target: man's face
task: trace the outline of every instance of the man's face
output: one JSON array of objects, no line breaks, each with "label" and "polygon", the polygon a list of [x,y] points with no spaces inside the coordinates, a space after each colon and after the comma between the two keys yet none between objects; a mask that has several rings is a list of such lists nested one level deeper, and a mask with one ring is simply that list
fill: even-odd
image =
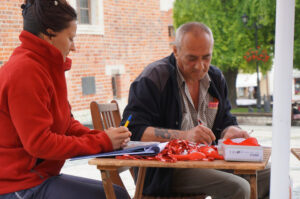
[{"label": "man's face", "polygon": [[179,69],[184,77],[185,81],[198,81],[202,79],[208,71],[211,62],[213,49],[213,40],[208,33],[202,31],[202,32],[196,34],[192,32],[187,33],[183,36],[180,49],[174,48],[174,54],[176,58]]}]

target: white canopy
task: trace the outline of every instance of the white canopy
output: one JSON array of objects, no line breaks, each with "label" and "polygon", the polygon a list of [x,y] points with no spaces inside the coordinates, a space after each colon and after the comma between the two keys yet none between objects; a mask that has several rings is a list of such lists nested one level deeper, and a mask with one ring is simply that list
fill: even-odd
[{"label": "white canopy", "polygon": [[[247,87],[256,87],[257,85],[257,73],[249,74],[245,74],[241,73],[237,75],[236,86],[236,88]],[[261,74],[259,77],[261,78]]]},{"label": "white canopy", "polygon": [[295,0],[277,0],[276,7],[275,54],[274,83],[274,91],[273,116],[272,143],[271,186],[270,199],[289,199],[289,172],[290,150],[290,140],[291,118],[292,80],[293,60],[294,23],[295,9]]}]

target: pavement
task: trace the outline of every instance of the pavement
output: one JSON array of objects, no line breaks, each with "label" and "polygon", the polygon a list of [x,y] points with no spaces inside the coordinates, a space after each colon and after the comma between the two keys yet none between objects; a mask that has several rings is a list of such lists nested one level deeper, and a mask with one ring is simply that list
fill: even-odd
[{"label": "pavement", "polygon": [[[101,176],[99,170],[94,166],[88,165],[87,160],[81,160],[71,161],[67,160],[61,172],[62,173],[79,176],[93,179],[100,180]],[[248,131],[253,130],[252,136],[256,137],[261,145],[272,147],[272,126],[263,126],[245,125],[241,125],[242,128]],[[292,180],[293,188],[293,199],[300,199],[300,162],[294,155],[290,154],[290,176]],[[126,171],[121,173],[121,177],[130,195],[133,197],[135,188],[134,182],[129,172],[130,171]],[[291,126],[291,134],[290,147],[296,147],[300,148],[300,126]]]}]

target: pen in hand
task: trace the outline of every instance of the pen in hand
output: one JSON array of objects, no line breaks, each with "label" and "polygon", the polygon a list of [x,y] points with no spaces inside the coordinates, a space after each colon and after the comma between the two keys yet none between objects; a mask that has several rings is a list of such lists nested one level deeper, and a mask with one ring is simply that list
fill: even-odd
[{"label": "pen in hand", "polygon": [[[129,136],[127,139],[125,139],[121,146],[121,148],[122,148],[126,147],[128,143],[130,140],[131,132]],[[129,115],[129,116],[125,123],[124,127],[126,127],[127,128],[129,124],[132,117],[132,115]]]},{"label": "pen in hand", "polygon": [[255,131],[253,129],[247,132],[249,136]]},{"label": "pen in hand", "polygon": [[[203,126],[204,126],[200,119],[198,119],[198,125]],[[215,140],[213,140],[211,145],[216,145],[216,144]]]},{"label": "pen in hand", "polygon": [[128,127],[129,124],[132,117],[132,115],[129,115],[128,119],[126,120],[128,121],[126,121],[124,126],[127,127]]}]

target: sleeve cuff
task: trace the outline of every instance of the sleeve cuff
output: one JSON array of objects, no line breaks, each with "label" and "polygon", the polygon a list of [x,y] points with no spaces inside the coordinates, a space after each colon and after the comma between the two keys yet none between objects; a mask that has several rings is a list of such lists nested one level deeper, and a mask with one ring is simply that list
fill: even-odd
[{"label": "sleeve cuff", "polygon": [[108,152],[113,151],[113,146],[111,141],[107,134],[103,131],[99,131],[97,130],[99,134],[98,136],[102,138],[103,139],[103,143],[101,145],[102,151],[100,152]]}]

